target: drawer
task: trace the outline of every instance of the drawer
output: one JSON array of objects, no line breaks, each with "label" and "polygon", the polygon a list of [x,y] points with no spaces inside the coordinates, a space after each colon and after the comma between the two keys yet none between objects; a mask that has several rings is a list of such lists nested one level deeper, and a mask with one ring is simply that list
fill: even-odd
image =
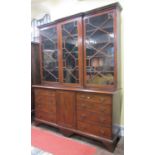
[{"label": "drawer", "polygon": [[56,112],[56,101],[55,97],[48,96],[36,95],[35,98],[35,106],[36,110],[40,110],[48,112]]},{"label": "drawer", "polygon": [[54,90],[42,89],[35,89],[35,96],[55,96],[55,91]]},{"label": "drawer", "polygon": [[102,127],[87,123],[79,121],[78,120],[77,125],[78,130],[79,130],[86,133],[90,133],[90,134],[102,137],[111,139],[112,137],[112,129],[107,127]]},{"label": "drawer", "polygon": [[95,102],[107,104],[111,104],[111,96],[109,95],[101,94],[87,93],[77,93],[77,100],[81,100]]},{"label": "drawer", "polygon": [[35,113],[35,117],[42,120],[55,123],[56,121],[56,114],[42,111],[38,110],[36,110]]},{"label": "drawer", "polygon": [[55,103],[56,101],[56,97],[55,96],[51,96],[39,95],[35,95],[35,102],[42,104],[46,103],[47,102],[51,102]]},{"label": "drawer", "polygon": [[111,115],[112,111],[112,105],[110,104],[106,104],[94,102],[87,101],[77,100],[77,109],[79,109],[93,111],[104,114]]},{"label": "drawer", "polygon": [[92,112],[84,110],[77,110],[77,117],[78,121],[81,121],[94,124],[97,124],[101,126],[111,126],[112,124],[112,120],[111,115],[105,115],[101,113]]},{"label": "drawer", "polygon": [[55,104],[51,105],[51,103],[40,104],[36,103],[35,105],[35,109],[38,110],[43,110],[41,111],[49,112],[56,113],[56,105]]}]

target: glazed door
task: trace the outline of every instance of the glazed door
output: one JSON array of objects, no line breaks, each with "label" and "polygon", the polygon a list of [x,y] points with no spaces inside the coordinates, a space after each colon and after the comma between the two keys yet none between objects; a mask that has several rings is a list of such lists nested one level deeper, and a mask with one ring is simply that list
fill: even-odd
[{"label": "glazed door", "polygon": [[61,60],[61,65],[62,71],[61,69],[62,80],[62,84],[70,86],[78,86],[82,85],[83,81],[83,76],[82,71],[83,73],[82,64],[82,18],[77,18],[75,19],[63,22],[60,25],[60,42]]},{"label": "glazed door", "polygon": [[58,38],[57,29],[56,25],[52,25],[52,26],[41,29],[40,31],[41,49],[41,57],[40,55],[42,62],[41,60],[42,65],[41,70],[42,83],[58,83],[59,81],[59,74],[58,57]]},{"label": "glazed door", "polygon": [[84,68],[85,72],[84,78],[85,76],[85,85],[87,86],[94,87],[98,87],[111,88],[114,86],[116,78],[116,74],[115,70],[116,64],[115,59],[116,55],[115,48],[115,31],[114,27],[115,19],[114,11],[107,11],[109,12],[99,13],[94,15],[86,16],[84,19],[84,62],[85,66]]},{"label": "glazed door", "polygon": [[75,94],[74,92],[62,91],[57,91],[57,123],[60,125],[70,128],[75,128]]}]

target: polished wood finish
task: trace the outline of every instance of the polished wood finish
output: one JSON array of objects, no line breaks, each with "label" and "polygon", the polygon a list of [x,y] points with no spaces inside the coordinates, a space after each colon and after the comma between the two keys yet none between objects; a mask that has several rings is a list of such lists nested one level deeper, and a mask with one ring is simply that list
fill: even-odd
[{"label": "polished wood finish", "polygon": [[32,85],[39,84],[40,84],[41,81],[40,76],[40,63],[39,59],[40,61],[39,56],[39,43],[31,42],[31,78],[32,76],[31,81],[32,79]]},{"label": "polished wood finish", "polygon": [[[31,42],[31,85],[40,84],[41,80],[40,77],[40,70],[39,55],[39,43]],[[31,111],[33,114],[34,110],[34,92],[32,88],[31,90]]]},{"label": "polished wood finish", "polygon": [[39,87],[34,85],[33,87],[35,92],[36,115],[35,120],[37,123],[40,122],[48,124],[59,128],[64,135],[69,136],[76,133],[99,140],[106,144],[106,147],[110,150],[114,149],[113,143],[115,143],[117,136],[118,138],[119,128],[114,125],[120,121],[120,111],[116,110],[118,106],[119,109],[120,103],[120,95],[121,91],[117,91],[111,94],[89,92],[81,92],[80,90],[76,91],[72,90],[68,91],[69,90],[60,90],[59,87],[50,88],[44,87]]},{"label": "polished wood finish", "polygon": [[43,84],[39,85],[33,85],[32,87],[36,88],[49,89],[54,90],[52,89],[63,90],[68,90],[80,92],[88,92],[92,93],[107,94],[113,94],[118,93],[116,92],[120,90],[117,90],[113,91],[111,90],[112,91],[98,89],[99,90],[95,89],[90,89],[84,88],[80,88],[76,87],[78,88],[70,87],[59,86],[53,85],[55,86],[50,86],[46,84],[47,85],[41,85]]},{"label": "polished wood finish", "polygon": [[57,93],[57,123],[60,125],[70,128],[75,128],[75,122],[76,124],[75,119],[75,94],[74,92],[66,91],[59,91],[55,92]]},{"label": "polished wood finish", "polygon": [[90,111],[85,108],[83,109],[78,109],[77,112],[77,120],[86,122],[90,123],[90,122],[94,124],[95,125],[107,126],[111,127],[112,126],[112,122],[111,115],[107,114],[101,112],[101,113]]},{"label": "polished wood finish", "polygon": [[56,100],[55,91],[49,90],[36,89],[35,92],[35,116],[37,119],[46,120],[44,121],[54,122],[55,124],[56,120]]},{"label": "polished wood finish", "polygon": [[79,122],[78,120],[77,125],[77,129],[81,131],[89,133],[95,135],[106,138],[110,138],[111,140],[112,136],[112,133],[111,128],[100,126],[96,126],[90,123],[83,122]]},{"label": "polished wood finish", "polygon": [[[58,66],[59,80],[56,82],[47,81],[43,80],[42,69],[42,41],[40,47],[41,82],[32,86],[34,90],[35,94],[35,114],[36,112],[35,121],[37,124],[42,123],[48,124],[52,126],[57,127],[65,136],[69,136],[75,133],[101,141],[108,150],[113,151],[117,142],[119,135],[120,130],[118,126],[120,121],[121,97],[121,80],[120,76],[121,72],[120,43],[120,14],[121,8],[118,2],[110,5],[82,13],[67,17],[39,27],[41,31],[48,29],[54,26],[56,28],[58,40],[57,44],[58,52]],[[85,19],[97,18],[101,15],[106,15],[113,19],[112,24],[112,36],[110,32],[106,32],[113,40],[113,44],[112,49],[110,46],[110,52],[113,52],[113,63],[112,65],[113,69],[112,74],[114,79],[112,83],[106,83],[102,84],[98,83],[87,83],[87,74],[86,76],[88,70],[86,60],[86,53],[87,47],[86,43],[87,39],[86,36],[86,29]],[[67,52],[67,56],[71,56],[76,62],[76,67],[71,69],[70,71],[75,69],[77,67],[78,72],[78,76],[75,78],[76,82],[67,82],[70,81],[63,78],[65,74],[64,69],[67,68],[65,58],[64,59],[65,49]],[[74,50],[70,49],[66,49],[65,43],[63,36],[67,32],[67,38],[70,37],[69,41],[68,46],[72,46]],[[74,28],[77,28],[73,34],[74,29],[71,30],[71,31],[63,27],[67,24],[74,24]],[[103,32],[104,30],[100,28],[100,26],[90,25],[96,29],[94,33],[99,30]],[[105,75],[98,71],[97,70],[97,74],[101,77]],[[101,51],[94,48],[95,54]],[[96,41],[100,40],[100,38],[95,38]],[[78,54],[78,61],[77,56],[73,55]],[[77,38],[73,39],[75,35]],[[69,72],[70,75],[74,73]]]}]

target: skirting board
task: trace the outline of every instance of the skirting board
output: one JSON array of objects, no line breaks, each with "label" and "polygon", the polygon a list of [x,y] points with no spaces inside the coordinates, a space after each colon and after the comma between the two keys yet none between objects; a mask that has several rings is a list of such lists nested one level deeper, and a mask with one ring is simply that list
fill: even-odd
[{"label": "skirting board", "polygon": [[116,124],[114,126],[115,129],[114,130],[119,128],[120,129],[119,136],[124,136],[124,126]]},{"label": "skirting board", "polygon": [[119,135],[122,136],[124,136],[124,126],[120,126],[120,131]]}]

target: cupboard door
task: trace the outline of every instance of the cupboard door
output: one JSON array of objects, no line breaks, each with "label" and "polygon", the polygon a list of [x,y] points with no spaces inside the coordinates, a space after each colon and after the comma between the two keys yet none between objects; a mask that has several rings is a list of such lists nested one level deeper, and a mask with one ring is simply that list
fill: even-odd
[{"label": "cupboard door", "polygon": [[58,63],[58,39],[57,30],[56,26],[51,26],[53,27],[48,27],[40,30],[41,44],[41,49],[42,67],[42,81],[55,82],[59,82],[59,78]]},{"label": "cupboard door", "polygon": [[57,91],[57,123],[60,125],[71,128],[75,128],[75,93],[73,92],[61,91]]},{"label": "cupboard door", "polygon": [[84,38],[85,46],[84,44],[85,56],[84,60],[85,62],[85,84],[91,86],[98,86],[100,87],[107,86],[109,87],[114,85],[115,77],[115,68],[115,47],[114,43],[115,39],[114,22],[115,18],[114,13],[113,11],[110,11],[106,13],[101,13],[85,17],[84,20]]},{"label": "cupboard door", "polygon": [[61,44],[62,50],[62,81],[64,84],[81,85],[82,85],[82,19],[80,18],[65,22],[61,24],[61,35],[62,40]]}]

